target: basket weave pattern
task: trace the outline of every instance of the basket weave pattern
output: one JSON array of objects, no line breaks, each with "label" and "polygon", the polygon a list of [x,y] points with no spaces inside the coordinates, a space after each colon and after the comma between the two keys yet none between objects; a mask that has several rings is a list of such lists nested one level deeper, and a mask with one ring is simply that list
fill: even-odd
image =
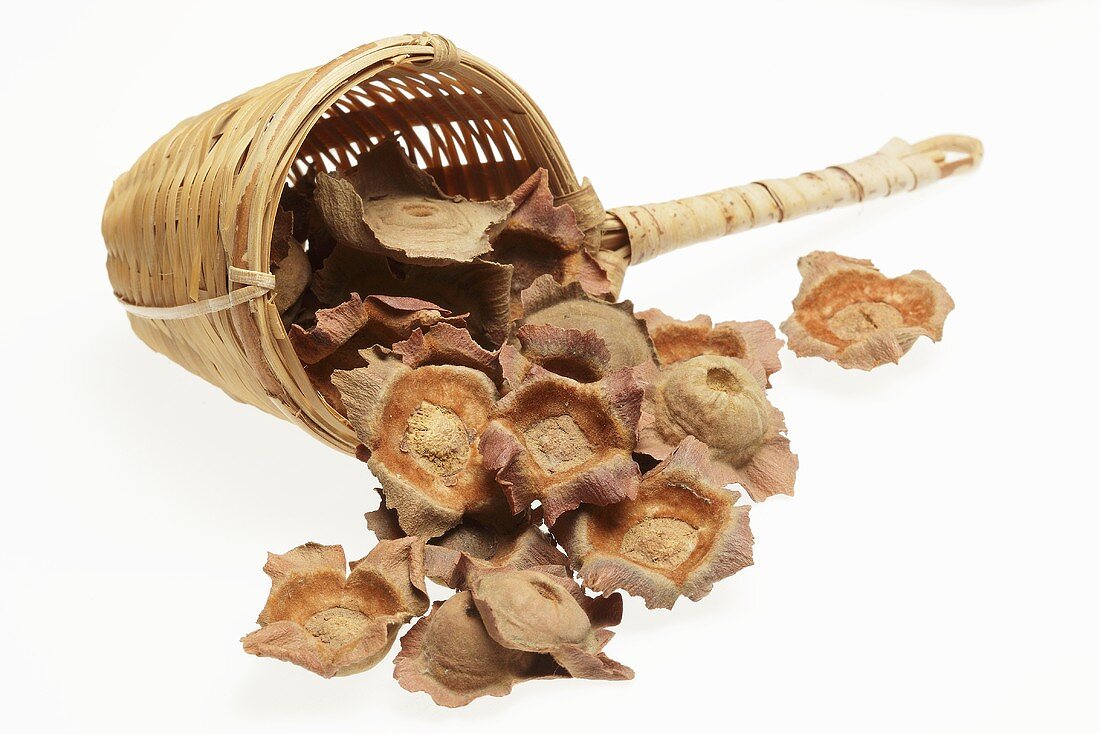
[{"label": "basket weave pattern", "polygon": [[[449,192],[479,199],[504,197],[537,168],[547,168],[552,193],[576,207],[585,228],[596,234],[605,214],[590,187],[580,187],[558,140],[535,103],[506,76],[436,35],[400,36],[362,46],[321,67],[285,76],[180,123],[150,148],[114,185],[103,216],[103,233],[108,249],[108,272],[116,295],[127,305],[161,307],[200,303],[252,287],[270,271],[270,239],[282,187],[311,170],[345,169],[381,138],[398,132],[410,147],[410,154]],[[347,423],[316,394],[291,347],[271,299],[254,298],[230,309],[181,319],[156,319],[130,314],[132,328],[147,344],[242,401],[298,423],[320,439],[351,454],[357,442]]]}]

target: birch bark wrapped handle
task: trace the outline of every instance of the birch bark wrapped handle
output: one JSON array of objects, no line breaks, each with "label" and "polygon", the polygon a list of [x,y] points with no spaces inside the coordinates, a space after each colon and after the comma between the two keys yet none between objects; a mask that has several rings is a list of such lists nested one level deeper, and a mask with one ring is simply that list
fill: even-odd
[{"label": "birch bark wrapped handle", "polygon": [[911,145],[899,139],[892,140],[876,153],[852,162],[785,179],[770,179],[687,198],[654,204],[621,207],[610,210],[604,228],[603,249],[619,249],[625,244],[629,245],[630,264],[636,264],[681,247],[762,226],[914,189],[976,167],[984,155],[980,140],[948,134]]}]

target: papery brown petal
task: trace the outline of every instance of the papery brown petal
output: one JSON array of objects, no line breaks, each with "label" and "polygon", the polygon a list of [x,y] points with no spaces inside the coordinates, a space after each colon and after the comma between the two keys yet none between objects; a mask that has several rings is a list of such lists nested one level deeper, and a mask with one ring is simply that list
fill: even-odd
[{"label": "papery brown petal", "polygon": [[291,308],[308,288],[312,275],[312,268],[302,246],[295,241],[291,240],[287,244],[287,256],[277,261],[273,261],[272,271],[275,279],[274,302],[281,315]]},{"label": "papery brown petal", "polygon": [[[372,531],[378,540],[394,540],[406,537],[406,533],[401,529],[396,511],[386,507],[383,499],[382,505],[378,509],[364,514],[367,523],[368,529]],[[379,489],[380,495],[383,490]]]},{"label": "papery brown petal", "polygon": [[306,543],[280,555],[269,553],[263,570],[271,579],[272,585],[268,600],[257,621],[263,626],[276,621],[288,620],[301,624],[314,613],[326,607],[335,605],[342,593],[346,571],[345,557],[341,546],[326,546],[315,543]]},{"label": "papery brown petal", "polygon": [[311,288],[321,302],[332,305],[345,301],[352,292],[404,296],[429,300],[454,314],[468,314],[468,326],[473,337],[483,346],[494,348],[502,344],[507,337],[511,322],[510,310],[511,266],[481,261],[441,267],[426,267],[389,262],[386,258],[345,247],[337,247],[314,276]]},{"label": "papery brown petal", "polygon": [[332,234],[341,244],[391,257],[401,262],[437,265],[471,261],[491,250],[490,239],[500,230],[513,207],[509,200],[480,202],[443,194],[432,179],[405,155],[396,138],[388,138],[364,155],[359,165],[337,176],[322,172],[317,175],[315,201]]},{"label": "papery brown petal", "polygon": [[610,352],[610,366],[612,370],[636,366],[648,361],[656,362],[656,355],[644,323],[633,315],[633,305],[628,301],[612,303],[592,297],[585,293],[579,284],[559,285],[551,276],[540,276],[522,294],[523,320],[521,324],[548,324],[566,329],[593,330],[606,344]]},{"label": "papery brown petal", "polygon": [[428,693],[436,704],[449,707],[461,707],[482,696],[507,696],[516,682],[547,675],[552,667],[547,656],[504,648],[488,635],[469,592],[460,592],[444,602],[435,602],[430,614],[417,622],[401,640],[401,649],[395,659],[394,677],[403,688],[413,692],[422,691]]},{"label": "papery brown petal", "polygon": [[551,655],[571,676],[607,680],[625,680],[633,677],[633,671],[609,658],[600,651],[609,637],[599,634],[588,614],[568,587],[576,587],[572,580],[534,570],[516,571],[496,569],[475,573],[470,580],[471,594],[486,629],[491,637],[505,647]]},{"label": "papery brown petal", "polygon": [[336,673],[336,669],[324,645],[297,623],[286,621],[279,621],[265,626],[242,638],[243,648],[247,653],[262,657],[271,657],[297,665],[326,678],[332,678]]},{"label": "papery brown petal", "polygon": [[403,362],[413,368],[430,365],[451,365],[468,367],[485,373],[498,385],[502,383],[501,367],[497,360],[497,354],[484,349],[474,341],[468,330],[459,328],[447,323],[440,323],[431,327],[425,333],[421,328],[413,332],[408,339],[394,344],[393,351],[401,356]]},{"label": "papery brown petal", "polygon": [[955,304],[941,284],[925,272],[918,270],[896,278],[886,278],[871,262],[818,251],[799,259],[799,269],[803,277],[801,288],[793,303],[795,313],[780,326],[788,338],[788,347],[799,356],[818,356],[847,368],[869,370],[884,364],[897,362],[921,335],[936,341],[941,340],[944,322]]},{"label": "papery brown petal", "polygon": [[566,567],[567,559],[543,530],[528,524],[510,533],[502,533],[468,522],[455,528],[429,544],[425,549],[426,575],[438,584],[456,589],[465,588],[467,574],[472,567],[481,569],[507,567],[517,569],[550,566]]},{"label": "papery brown petal", "polygon": [[380,540],[367,556],[351,564],[351,571],[348,575],[341,606],[359,611],[367,615],[394,617],[404,621],[427,611],[429,604],[424,581],[424,538],[408,537],[394,540]]},{"label": "papery brown petal", "polygon": [[357,294],[353,293],[350,299],[335,307],[316,311],[316,324],[307,330],[295,323],[288,334],[291,344],[300,360],[305,364],[314,364],[329,356],[346,343],[368,324],[370,317],[370,309]]}]

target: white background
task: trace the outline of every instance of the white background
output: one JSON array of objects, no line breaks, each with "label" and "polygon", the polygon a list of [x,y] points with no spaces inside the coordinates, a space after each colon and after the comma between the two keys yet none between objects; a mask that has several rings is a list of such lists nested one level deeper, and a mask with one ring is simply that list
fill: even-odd
[{"label": "white background", "polygon": [[[2,29],[3,250],[3,506],[0,510],[0,719],[9,731],[486,731],[547,732],[712,726],[747,732],[1096,732],[1100,683],[1096,447],[1097,133],[1100,4],[1092,1],[864,0],[625,4],[422,2],[27,3]],[[917,193],[698,246],[630,271],[624,296],[679,316],[783,320],[798,284],[796,257],[819,248],[872,259],[889,275],[927,268],[958,301],[941,344],[923,341],[898,365],[860,374],[786,352],[771,397],[785,413],[801,464],[795,498],[777,498],[752,510],[757,562],[702,601],[651,613],[633,598],[610,654],[637,669],[633,683],[558,681],[523,684],[511,695],[450,712],[395,686],[389,659],[365,674],[328,682],[287,664],[246,656],[239,648],[267,594],[263,555],[309,540],[344,544],[355,559],[373,544],[361,516],[377,502],[365,467],[200,381],[136,340],[109,290],[98,220],[112,180],[178,120],[282,74],[316,65],[368,40],[426,29],[441,33],[508,72],[534,96],[555,126],[578,173],[591,177],[607,206],[658,200],[852,160],[897,135],[913,140],[950,131],[981,136],[988,149],[983,170]]]}]

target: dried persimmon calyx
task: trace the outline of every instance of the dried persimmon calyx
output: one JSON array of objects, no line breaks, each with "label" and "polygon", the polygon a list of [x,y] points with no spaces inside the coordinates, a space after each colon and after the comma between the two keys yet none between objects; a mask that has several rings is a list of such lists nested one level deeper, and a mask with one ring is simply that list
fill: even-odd
[{"label": "dried persimmon calyx", "polygon": [[408,158],[396,137],[390,137],[374,146],[355,167],[335,176],[322,172],[317,175],[315,199],[319,210],[335,238],[344,245],[388,256],[402,262],[437,265],[471,261],[491,251],[490,239],[503,225],[513,206],[510,200],[481,202],[444,194],[429,175]]},{"label": "dried persimmon calyx", "polygon": [[759,501],[775,494],[792,494],[798,462],[791,450],[782,413],[772,406],[765,393],[765,379],[762,373],[755,374],[738,359],[714,355],[704,355],[663,367],[646,389],[646,397],[638,432],[638,451],[659,459],[665,459],[681,441],[690,435],[707,445],[716,478],[724,483],[735,482],[744,487],[753,499]]},{"label": "dried persimmon calyx", "polygon": [[577,282],[561,286],[549,274],[538,278],[521,295],[524,314],[520,326],[531,324],[547,324],[564,329],[591,330],[604,342],[610,353],[609,369],[614,370],[658,362],[644,322],[634,315],[632,302],[628,301],[614,303],[589,296]]},{"label": "dried persimmon calyx", "polygon": [[348,371],[336,371],[332,378],[347,409],[348,418],[369,455],[368,465],[381,484],[386,506],[396,511],[401,528],[408,534],[435,537],[458,524],[466,516],[509,514],[502,494],[495,480],[492,468],[485,464],[477,444],[498,394],[494,383],[482,372],[465,367],[430,365],[413,369],[394,356],[375,350],[368,354],[368,366]]},{"label": "dried persimmon calyx", "polygon": [[611,680],[633,679],[633,671],[603,654],[602,649],[612,635],[598,625],[601,620],[592,614],[591,609],[602,610],[604,605],[589,607],[578,600],[585,598],[572,579],[532,568],[523,570],[495,569],[473,572],[469,582],[471,595],[487,631],[495,641],[507,648],[551,655],[572,677]]},{"label": "dried persimmon calyx", "polygon": [[548,184],[547,172],[540,168],[525,181],[509,197],[516,207],[493,239],[493,260],[514,266],[512,286],[512,314],[515,319],[522,316],[521,292],[532,284],[536,278],[547,274],[561,284],[578,283],[585,292],[597,296],[610,295],[612,287],[605,272],[585,248],[585,233],[578,227],[574,212],[568,204],[556,205]]},{"label": "dried persimmon calyx", "polygon": [[605,507],[585,506],[562,517],[554,527],[554,534],[567,550],[572,564],[589,588],[602,594],[621,589],[644,599],[648,608],[671,608],[680,595],[696,601],[708,594],[715,583],[752,564],[752,536],[748,522],[749,507],[736,504],[739,495],[716,484],[711,478],[708,446],[689,436],[658,467],[644,475],[636,498]]},{"label": "dried persimmon calyx", "polygon": [[954,304],[944,287],[929,274],[919,270],[892,279],[884,275],[869,261],[845,257],[835,253],[817,251],[799,259],[798,266],[803,278],[799,292],[793,302],[794,312],[780,327],[788,338],[788,347],[800,357],[817,356],[847,368],[869,370],[884,364],[897,363],[921,335],[936,341],[941,340],[944,323]]},{"label": "dried persimmon calyx", "polygon": [[610,352],[605,342],[592,330],[567,329],[547,324],[525,324],[516,331],[519,347],[507,344],[500,349],[499,357],[505,392],[517,387],[530,375],[545,372],[553,373],[581,383],[599,382],[610,374]]},{"label": "dried persimmon calyx", "polygon": [[246,652],[259,656],[272,657],[294,663],[324,677],[355,674],[373,666],[388,652],[402,624],[426,611],[429,604],[424,585],[422,539],[408,538],[381,542],[365,558],[353,563],[348,574],[342,547],[307,543],[282,555],[270,554],[264,570],[272,578],[271,594],[257,621],[262,627],[241,639]]},{"label": "dried persimmon calyx", "polygon": [[540,500],[548,525],[552,525],[558,515],[583,503],[607,504],[634,496],[640,474],[632,457],[643,390],[629,369],[623,369],[596,383],[584,384],[550,373],[533,376],[498,402],[493,410],[490,423],[482,435],[480,449],[487,465],[493,469],[515,513],[528,508],[533,501]]},{"label": "dried persimmon calyx", "polygon": [[401,649],[395,659],[394,677],[404,689],[414,692],[421,691],[429,694],[437,705],[459,708],[482,696],[503,696],[508,694],[516,683],[531,679],[555,676],[558,667],[550,655],[508,648],[498,643],[487,631],[469,591],[462,591],[443,602],[434,603],[430,614],[418,621],[401,639]]},{"label": "dried persimmon calyx", "polygon": [[779,352],[784,342],[776,337],[775,327],[766,321],[758,320],[745,322],[729,321],[714,324],[707,315],[699,315],[688,321],[674,319],[658,309],[650,309],[637,314],[645,323],[661,364],[668,365],[698,356],[709,354],[738,358],[745,361],[758,363],[768,378],[781,368]]}]

